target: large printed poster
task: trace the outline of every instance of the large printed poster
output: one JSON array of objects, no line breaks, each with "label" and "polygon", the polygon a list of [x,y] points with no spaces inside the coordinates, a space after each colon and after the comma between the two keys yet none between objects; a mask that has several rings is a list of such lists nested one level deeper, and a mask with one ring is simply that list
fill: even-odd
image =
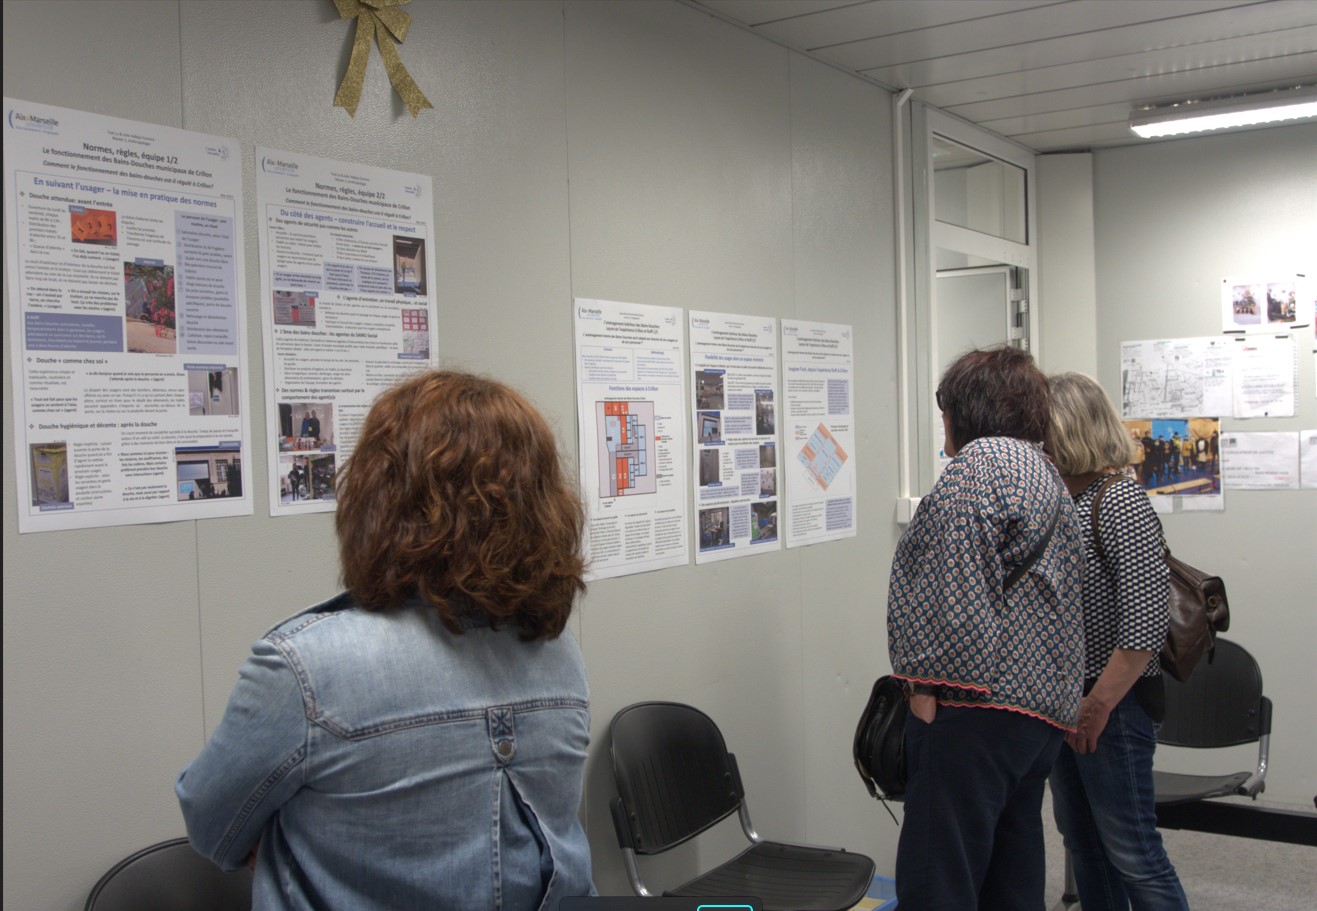
[{"label": "large printed poster", "polygon": [[576,299],[574,317],[581,490],[587,506],[586,549],[589,579],[608,578],[688,563],[687,523],[687,481],[684,408],[687,335],[681,309],[597,300]]},{"label": "large printed poster", "polygon": [[7,274],[10,294],[9,356],[14,384],[15,457],[20,533],[251,514],[252,510],[241,197],[241,153],[235,140],[5,98],[4,133]]},{"label": "large printed poster", "polygon": [[698,477],[696,529],[697,535],[696,563],[703,563],[780,549],[777,426],[778,386],[776,319],[767,317],[730,315],[693,311],[689,312],[694,460]]},{"label": "large printed poster", "polygon": [[335,471],[350,456],[367,411],[378,393],[406,376],[434,366],[436,317],[431,182],[430,177],[257,147],[256,157],[263,324],[265,340],[267,435],[270,442],[269,479],[272,516],[333,510]]},{"label": "large printed poster", "polygon": [[851,326],[783,319],[781,329],[784,405],[784,465],[787,504],[786,546],[795,547],[854,536],[856,532],[856,487],[854,413],[853,336]]}]

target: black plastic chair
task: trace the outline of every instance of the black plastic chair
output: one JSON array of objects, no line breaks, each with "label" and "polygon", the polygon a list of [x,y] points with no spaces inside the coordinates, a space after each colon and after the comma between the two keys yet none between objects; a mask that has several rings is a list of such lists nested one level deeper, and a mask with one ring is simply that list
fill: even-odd
[{"label": "black plastic chair", "polygon": [[246,869],[227,873],[195,851],[184,837],[149,846],[120,861],[101,877],[89,894],[83,911],[249,911],[252,907],[252,877]]},{"label": "black plastic chair", "polygon": [[1181,683],[1163,673],[1166,692],[1166,716],[1157,738],[1160,745],[1209,749],[1258,743],[1257,768],[1218,775],[1196,775],[1154,771],[1155,800],[1159,808],[1231,795],[1241,795],[1256,799],[1265,787],[1272,719],[1272,703],[1263,693],[1263,679],[1258,663],[1241,645],[1217,637],[1214,657],[1200,662],[1187,683]]},{"label": "black plastic chair", "polygon": [[744,790],[734,755],[729,752],[719,729],[708,715],[688,705],[668,702],[647,702],[629,706],[616,713],[610,725],[611,755],[619,794],[609,804],[633,891],[640,896],[652,895],[640,878],[635,856],[660,854],[709,829],[735,812],[751,846],[732,859],[663,895],[690,897],[758,897],[765,911],[846,911],[863,898],[872,881],[875,865],[869,857],[842,849],[765,841],[755,832],[746,809]]}]

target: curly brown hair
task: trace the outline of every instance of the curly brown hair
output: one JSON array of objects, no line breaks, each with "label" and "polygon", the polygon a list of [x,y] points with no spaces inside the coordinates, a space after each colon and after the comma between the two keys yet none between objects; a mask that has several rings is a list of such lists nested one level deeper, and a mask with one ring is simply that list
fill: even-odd
[{"label": "curly brown hair", "polygon": [[1027,352],[1007,345],[984,349],[976,349],[963,354],[946,369],[938,385],[936,395],[938,407],[949,417],[952,442],[958,450],[979,437],[998,436],[1012,437],[1030,442],[1043,442],[1048,424],[1050,401],[1047,379]]},{"label": "curly brown hair", "polygon": [[361,607],[383,611],[417,596],[435,608],[446,628],[460,634],[464,619],[514,625],[523,639],[554,638],[564,629],[576,596],[585,590],[580,545],[584,519],[580,500],[561,467],[554,437],[545,419],[519,393],[496,381],[461,372],[438,370],[415,376],[381,393],[367,415],[354,451],[337,478],[336,526],[344,585]]}]

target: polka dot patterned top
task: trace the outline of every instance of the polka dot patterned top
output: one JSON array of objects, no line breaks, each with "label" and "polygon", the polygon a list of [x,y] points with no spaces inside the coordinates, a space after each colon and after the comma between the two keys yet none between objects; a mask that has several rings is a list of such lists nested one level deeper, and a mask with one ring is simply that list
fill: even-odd
[{"label": "polka dot patterned top", "polygon": [[1160,523],[1144,490],[1134,481],[1113,482],[1103,494],[1100,505],[1099,529],[1104,557],[1099,559],[1092,532],[1091,506],[1102,478],[1088,485],[1074,500],[1085,547],[1085,570],[1083,588],[1083,610],[1086,653],[1084,674],[1086,679],[1098,678],[1116,648],[1148,650],[1154,654],[1141,676],[1152,677],[1161,674],[1156,656],[1168,632],[1169,571],[1162,557],[1163,535]]},{"label": "polka dot patterned top", "polygon": [[[1082,681],[1083,648],[1081,606],[1082,542],[1075,511],[1056,471],[1036,446],[1013,438],[993,437],[972,440],[948,465],[929,495],[924,497],[896,548],[889,587],[887,628],[894,676],[941,687],[941,703],[1010,710],[1030,715],[1069,731],[1077,721]],[[1012,568],[1027,558],[1043,537],[1059,500],[1062,509],[1052,538],[1043,554],[1007,594],[1002,584]]]}]

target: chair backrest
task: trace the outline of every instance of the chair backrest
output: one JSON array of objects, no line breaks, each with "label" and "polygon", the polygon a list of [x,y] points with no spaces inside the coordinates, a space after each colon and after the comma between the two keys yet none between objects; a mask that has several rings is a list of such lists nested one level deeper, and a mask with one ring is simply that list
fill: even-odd
[{"label": "chair backrest", "polygon": [[1217,636],[1214,657],[1201,661],[1188,682],[1180,683],[1164,672],[1166,696],[1165,720],[1157,738],[1159,743],[1175,746],[1206,748],[1224,747],[1257,742],[1271,731],[1271,703],[1263,694],[1263,681],[1258,663],[1243,647]]},{"label": "chair backrest", "polygon": [[152,845],[133,854],[116,864],[98,881],[89,894],[84,911],[250,911],[252,904],[252,877],[246,869],[227,873],[195,851],[184,837]]},{"label": "chair backrest", "polygon": [[620,843],[628,833],[633,844],[621,844],[641,854],[657,854],[686,841],[737,811],[745,797],[733,754],[729,753],[720,731],[710,717],[692,706],[667,702],[648,702],[631,705],[616,713],[610,725],[611,756],[624,819],[616,819]]}]

